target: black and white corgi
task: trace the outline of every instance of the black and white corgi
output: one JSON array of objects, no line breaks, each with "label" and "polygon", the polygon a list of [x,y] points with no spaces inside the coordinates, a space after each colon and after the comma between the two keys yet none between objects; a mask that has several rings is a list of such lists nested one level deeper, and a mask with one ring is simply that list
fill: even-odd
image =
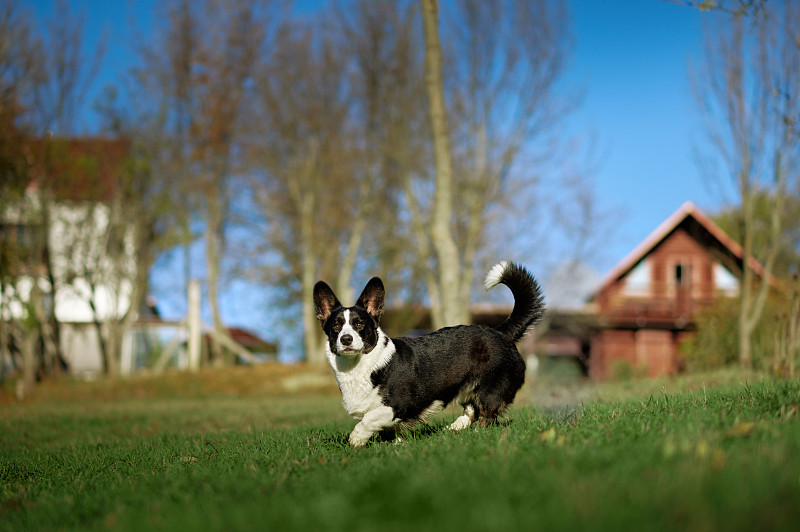
[{"label": "black and white corgi", "polygon": [[370,279],[353,307],[343,307],[330,287],[321,280],[314,287],[314,299],[316,314],[327,337],[326,352],[342,394],[344,407],[351,416],[359,421],[349,437],[350,444],[356,447],[364,446],[376,432],[422,421],[455,400],[463,409],[463,413],[448,428],[455,430],[464,429],[477,420],[481,424],[491,423],[507,409],[524,382],[525,362],[514,345],[541,317],[544,311],[542,291],[533,276],[522,266],[504,261],[490,269],[485,280],[487,290],[499,284],[507,285],[516,299],[510,316],[497,328],[479,325],[448,327],[420,337],[389,338],[379,326],[384,307],[384,285],[378,277]]}]

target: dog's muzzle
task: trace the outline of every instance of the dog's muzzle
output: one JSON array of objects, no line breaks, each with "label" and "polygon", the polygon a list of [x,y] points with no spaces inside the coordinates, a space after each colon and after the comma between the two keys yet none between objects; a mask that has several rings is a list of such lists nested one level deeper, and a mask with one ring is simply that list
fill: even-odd
[{"label": "dog's muzzle", "polygon": [[361,353],[364,346],[362,340],[351,333],[345,332],[337,338],[337,351],[339,355],[346,356],[353,356]]}]

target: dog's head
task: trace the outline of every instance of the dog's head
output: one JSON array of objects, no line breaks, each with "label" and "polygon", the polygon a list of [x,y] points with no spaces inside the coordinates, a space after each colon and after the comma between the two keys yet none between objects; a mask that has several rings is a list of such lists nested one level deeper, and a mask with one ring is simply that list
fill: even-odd
[{"label": "dog's head", "polygon": [[367,284],[353,307],[343,307],[333,291],[325,282],[319,281],[314,288],[314,301],[316,314],[328,339],[330,350],[333,354],[341,356],[356,356],[368,353],[373,350],[378,341],[379,322],[383,311],[385,290],[381,278],[373,277]]}]

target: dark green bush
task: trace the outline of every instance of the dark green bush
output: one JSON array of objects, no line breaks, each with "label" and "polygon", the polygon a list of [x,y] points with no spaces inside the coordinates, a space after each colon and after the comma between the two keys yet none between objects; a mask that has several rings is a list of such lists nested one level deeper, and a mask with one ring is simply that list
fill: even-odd
[{"label": "dark green bush", "polygon": [[[682,342],[679,349],[689,371],[707,371],[738,363],[738,336],[739,332],[738,317],[740,303],[738,298],[719,298],[712,307],[702,310],[695,315],[696,333]],[[777,333],[786,321],[789,303],[782,294],[772,294],[766,304],[760,321],[754,332],[752,339],[752,354],[754,366],[759,369],[769,369],[774,359]]]}]

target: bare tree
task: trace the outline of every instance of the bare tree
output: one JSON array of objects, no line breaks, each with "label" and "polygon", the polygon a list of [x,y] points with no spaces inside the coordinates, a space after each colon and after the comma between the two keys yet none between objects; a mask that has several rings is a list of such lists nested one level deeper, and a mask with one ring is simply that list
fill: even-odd
[{"label": "bare tree", "polygon": [[127,81],[127,97],[133,101],[133,113],[121,112],[116,93],[110,95],[104,113],[107,121],[106,128],[115,131],[124,131],[123,136],[133,138],[152,159],[153,170],[170,177],[164,180],[164,195],[170,198],[170,209],[173,219],[170,239],[172,244],[182,250],[182,286],[179,293],[185,295],[194,276],[198,274],[193,268],[190,246],[202,236],[202,195],[197,188],[198,155],[194,147],[197,140],[196,116],[201,112],[197,107],[199,57],[202,51],[202,4],[185,0],[177,0],[163,5],[156,16],[166,22],[150,45],[141,48],[142,68],[133,70]]},{"label": "bare tree", "polygon": [[[449,116],[447,148],[437,149],[435,195],[431,234],[438,256],[439,279],[430,299],[441,298],[441,314],[433,320],[437,326],[469,321],[469,303],[475,278],[476,259],[485,242],[487,214],[492,206],[505,201],[520,187],[530,189],[539,185],[534,178],[565,144],[559,128],[578,99],[560,86],[570,48],[567,13],[563,6],[550,2],[483,2],[464,0],[445,11],[442,26],[447,38],[443,53],[450,55],[442,78],[434,81],[442,84],[441,97],[431,90],[431,77],[426,77],[429,87],[434,144],[442,146],[444,126],[438,108],[446,102]],[[422,2],[424,18],[431,22],[436,14],[435,2]],[[430,23],[426,22],[426,54],[435,49]],[[453,247],[443,236],[445,222],[449,228]],[[452,158],[451,169],[441,163],[446,155]],[[438,58],[434,53],[428,67],[434,68]],[[452,306],[459,315],[450,315]]]},{"label": "bare tree", "polygon": [[[743,264],[738,325],[739,361],[745,368],[753,365],[751,339],[762,315],[776,259],[780,248],[786,196],[791,183],[797,183],[800,158],[800,43],[800,10],[793,2],[763,5],[759,16],[748,20],[739,12],[723,20],[709,32],[703,65],[699,71],[696,92],[699,105],[707,124],[711,152],[723,162],[731,181],[741,213],[739,218],[743,252]],[[757,202],[765,198],[771,201],[768,237],[762,242],[756,242]],[[758,273],[753,259],[757,259],[763,267]]]},{"label": "bare tree", "polygon": [[[357,218],[359,226],[351,236],[350,243],[355,242],[357,234],[362,233],[359,259],[381,275],[390,285],[404,288],[405,300],[415,299],[418,281],[431,273],[428,267],[430,252],[426,225],[427,215],[415,194],[405,194],[417,182],[427,183],[430,170],[430,154],[429,121],[425,107],[418,102],[425,100],[425,86],[422,78],[423,50],[417,2],[408,2],[362,0],[355,9],[342,10],[339,14],[340,25],[344,29],[341,46],[349,51],[351,66],[349,84],[353,107],[353,121],[362,159],[359,165],[365,170],[358,197],[366,198]],[[352,288],[347,286],[353,273],[351,253],[358,246],[349,246],[336,290],[347,300],[353,300]],[[407,222],[400,221],[408,215]]]},{"label": "bare tree", "polygon": [[416,14],[413,2],[363,1],[351,9],[322,13],[318,19],[284,25],[257,86],[261,99],[261,114],[252,134],[255,198],[265,224],[261,230],[269,256],[281,258],[266,269],[271,285],[283,287],[284,304],[298,305],[303,318],[305,353],[311,363],[323,362],[319,330],[310,293],[319,278],[333,279],[343,300],[353,300],[352,280],[356,273],[379,273],[394,281],[393,286],[407,286],[415,268],[424,272],[404,221],[405,184],[427,169],[428,140],[424,109],[418,102],[425,96],[419,74],[422,59]]},{"label": "bare tree", "polygon": [[[177,189],[196,198],[203,215],[208,297],[216,336],[227,336],[219,309],[219,290],[222,258],[224,254],[226,225],[229,221],[231,180],[241,169],[237,157],[243,111],[257,62],[264,49],[265,30],[270,26],[265,17],[270,7],[254,0],[207,0],[196,4],[183,0],[168,7],[166,32],[154,49],[145,50],[146,69],[139,74],[150,77],[150,86],[155,86],[169,126],[174,134],[174,165],[188,186]],[[214,363],[222,363],[222,348],[214,344]],[[188,226],[191,219],[187,217],[183,223]]]},{"label": "bare tree", "polygon": [[43,46],[43,62],[42,69],[45,76],[43,83],[39,83],[31,95],[32,104],[31,111],[37,116],[36,121],[41,135],[65,136],[77,133],[80,127],[79,113],[85,105],[90,86],[95,80],[103,59],[106,39],[101,39],[99,45],[88,55],[84,50],[84,37],[85,15],[81,12],[73,12],[66,0],[58,0],[55,4],[54,16],[45,23],[48,37]]},{"label": "bare tree", "polygon": [[331,45],[330,37],[323,32],[313,32],[310,28],[290,23],[281,29],[258,85],[262,114],[252,153],[255,167],[254,196],[267,226],[264,231],[269,248],[280,253],[282,266],[278,268],[278,277],[285,286],[290,278],[299,280],[299,290],[289,290],[301,300],[306,359],[314,365],[324,361],[312,297],[314,283],[322,276],[334,275],[344,256],[353,252],[352,238],[360,223],[351,223],[360,216],[358,204],[366,193],[363,183],[364,174],[352,166],[354,145],[349,120],[350,106],[345,90],[346,70],[342,49]]},{"label": "bare tree", "polygon": [[[454,120],[454,141],[457,165],[458,209],[457,223],[460,246],[463,251],[464,274],[460,288],[462,304],[468,303],[475,275],[477,253],[484,245],[488,210],[494,205],[507,203],[506,198],[543,188],[537,175],[546,174],[547,164],[556,169],[557,158],[568,150],[575,159],[574,143],[564,135],[561,127],[578,101],[577,94],[568,90],[561,82],[570,50],[569,19],[564,5],[559,3],[513,1],[490,3],[465,0],[456,4],[450,31],[454,58],[449,81]],[[579,195],[584,202],[591,198],[590,190],[582,180],[567,181],[561,177],[559,185]],[[541,214],[541,207],[529,204],[526,210]],[[559,175],[567,173],[559,167]]]},{"label": "bare tree", "polygon": [[[235,143],[247,84],[252,78],[256,61],[262,48],[263,30],[256,17],[256,2],[234,2],[229,10],[224,11],[212,5],[206,14],[210,39],[200,56],[200,64],[203,75],[196,97],[200,100],[200,115],[196,116],[195,131],[200,137],[195,147],[201,162],[200,178],[206,213],[205,246],[208,281],[208,294],[214,328],[217,335],[228,336],[220,315],[218,294],[221,259],[224,249],[224,232],[230,204],[228,183],[235,171]],[[213,32],[218,26],[223,31]],[[221,362],[219,352],[217,362]]]},{"label": "bare tree", "polygon": [[161,53],[162,49],[152,51],[148,63],[157,65],[162,57],[166,56],[167,62],[150,73],[157,81],[156,93],[161,95],[163,105],[170,110],[162,115],[159,130],[170,133],[163,136],[169,151],[168,167],[164,170],[174,176],[172,189],[173,203],[177,217],[176,221],[181,230],[176,236],[183,251],[183,262],[184,284],[182,293],[186,294],[193,276],[190,247],[196,236],[192,228],[193,214],[197,212],[197,197],[192,192],[192,173],[191,142],[193,115],[193,103],[195,90],[193,78],[198,53],[201,29],[190,2],[182,0],[168,7],[167,17],[169,21],[164,49],[166,54]]}]

